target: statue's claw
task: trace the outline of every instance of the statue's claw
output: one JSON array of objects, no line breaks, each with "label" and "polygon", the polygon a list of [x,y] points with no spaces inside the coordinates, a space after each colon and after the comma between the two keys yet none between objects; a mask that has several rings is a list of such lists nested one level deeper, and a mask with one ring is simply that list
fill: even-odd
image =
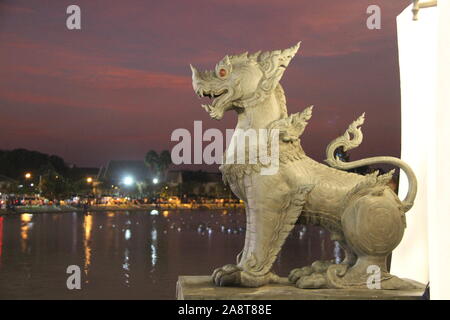
[{"label": "statue's claw", "polygon": [[322,273],[326,272],[329,266],[333,264],[333,262],[331,261],[316,261],[310,266],[306,266],[301,268],[293,269],[290,273],[288,279],[291,283],[297,283],[300,278],[312,275],[314,273]]},{"label": "statue's claw", "polygon": [[314,289],[327,288],[328,286],[328,282],[325,274],[321,273],[313,273],[313,274],[301,277],[296,283],[296,287],[303,289]]},{"label": "statue's claw", "polygon": [[229,286],[238,285],[241,283],[240,274],[242,270],[236,266],[231,264],[229,264],[219,268],[215,269],[213,273],[212,278],[213,281],[216,286]]},{"label": "statue's claw", "polygon": [[291,283],[295,283],[302,277],[307,276],[313,273],[313,271],[312,267],[309,266],[305,266],[305,267],[294,269],[290,272],[288,279]]},{"label": "statue's claw", "polygon": [[327,271],[330,266],[334,264],[333,261],[323,261],[319,260],[314,262],[313,263],[311,266],[314,272],[321,273],[323,273]]},{"label": "statue's claw", "polygon": [[273,273],[270,272],[265,275],[257,276],[245,271],[236,265],[229,264],[219,268],[215,269],[213,273],[212,278],[213,283],[217,286],[232,286],[255,287],[259,287],[269,283],[276,283],[280,281],[279,277]]},{"label": "statue's claw", "polygon": [[332,261],[316,261],[310,266],[306,266],[301,268],[293,269],[290,273],[288,278],[290,282],[295,284],[296,287],[305,289],[308,288],[313,288],[317,289],[322,288],[327,288],[328,284],[326,272],[330,266],[335,265]]}]

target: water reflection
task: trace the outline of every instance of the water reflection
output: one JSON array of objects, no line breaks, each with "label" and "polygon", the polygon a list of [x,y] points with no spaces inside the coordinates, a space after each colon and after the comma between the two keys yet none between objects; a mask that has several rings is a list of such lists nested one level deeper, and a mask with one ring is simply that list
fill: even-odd
[{"label": "water reflection", "polygon": [[21,217],[21,237],[22,241],[21,242],[21,246],[22,252],[26,252],[27,246],[28,234],[31,229],[33,226],[32,219],[33,215],[32,214],[24,213],[25,214],[21,214],[20,219]]},{"label": "water reflection", "polygon": [[[84,231],[84,237],[83,241],[84,249],[84,271],[86,276],[88,275],[89,269],[91,262],[91,243],[90,245],[92,226],[92,221],[93,217],[89,214],[84,216],[84,221],[83,225]],[[88,277],[85,283],[89,283]]]},{"label": "water reflection", "polygon": [[[215,267],[234,262],[244,243],[245,229],[245,213],[241,211],[166,211],[156,213],[147,212],[99,212],[87,214],[77,213],[0,216],[0,298],[19,299],[27,298],[38,299],[55,298],[66,299],[89,298],[106,299],[110,298],[139,299],[173,299],[175,294],[175,283],[179,275],[194,274],[210,274]],[[285,277],[291,269],[309,264],[318,259],[341,259],[342,253],[337,243],[329,240],[328,234],[315,227],[295,226],[274,266],[275,271]],[[65,270],[71,263],[83,267],[82,290],[69,291],[65,285],[67,277]]]},{"label": "water reflection", "polygon": [[151,269],[152,273],[156,265],[158,256],[157,248],[158,242],[157,230],[155,225],[152,225],[151,234],[151,246],[150,244],[151,252],[150,254],[151,258],[151,262],[152,270]]},{"label": "water reflection", "polygon": [[122,266],[122,267],[124,271],[124,280],[126,287],[129,287],[130,285],[130,270],[129,253],[129,249],[127,248],[125,248],[124,255],[124,260]]},{"label": "water reflection", "polygon": [[3,218],[4,217],[0,216],[0,267],[1,265],[2,261],[2,257],[3,241]]}]

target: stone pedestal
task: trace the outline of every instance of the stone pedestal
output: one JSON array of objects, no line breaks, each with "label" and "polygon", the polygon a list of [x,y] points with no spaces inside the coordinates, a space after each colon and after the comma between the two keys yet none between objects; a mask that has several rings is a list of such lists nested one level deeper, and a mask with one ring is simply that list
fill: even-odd
[{"label": "stone pedestal", "polygon": [[214,286],[210,276],[180,276],[177,283],[176,294],[178,300],[417,300],[421,300],[425,289],[425,285],[419,284],[424,289],[412,290],[380,290],[358,289],[299,289],[288,282],[287,278],[282,278],[282,282],[278,284],[271,284],[263,287],[257,288],[219,287]]}]

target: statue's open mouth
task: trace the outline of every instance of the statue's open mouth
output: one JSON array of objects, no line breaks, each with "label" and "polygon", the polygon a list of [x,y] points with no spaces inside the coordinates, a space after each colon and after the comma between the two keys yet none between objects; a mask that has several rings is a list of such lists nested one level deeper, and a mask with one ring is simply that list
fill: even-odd
[{"label": "statue's open mouth", "polygon": [[213,101],[209,104],[202,104],[202,107],[209,113],[212,118],[217,119],[222,119],[223,115],[228,104],[227,101],[230,95],[228,89],[221,89],[216,91],[212,90],[207,91],[201,88],[199,88],[196,93],[200,97],[208,97]]}]

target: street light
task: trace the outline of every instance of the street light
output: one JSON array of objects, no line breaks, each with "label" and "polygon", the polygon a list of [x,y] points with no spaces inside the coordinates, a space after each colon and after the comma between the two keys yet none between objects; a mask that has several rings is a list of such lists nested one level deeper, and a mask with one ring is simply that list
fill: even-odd
[{"label": "street light", "polygon": [[93,180],[92,177],[89,177],[86,179],[87,183],[92,183]]},{"label": "street light", "polygon": [[129,186],[133,184],[134,182],[134,181],[133,177],[129,176],[127,176],[123,179],[123,183],[127,186]]},{"label": "street light", "polygon": [[30,174],[32,173],[27,172],[26,174],[25,172],[25,177],[26,179],[30,179],[32,175]]},{"label": "street light", "polygon": [[153,184],[157,184],[159,182],[158,178],[153,178]]}]

